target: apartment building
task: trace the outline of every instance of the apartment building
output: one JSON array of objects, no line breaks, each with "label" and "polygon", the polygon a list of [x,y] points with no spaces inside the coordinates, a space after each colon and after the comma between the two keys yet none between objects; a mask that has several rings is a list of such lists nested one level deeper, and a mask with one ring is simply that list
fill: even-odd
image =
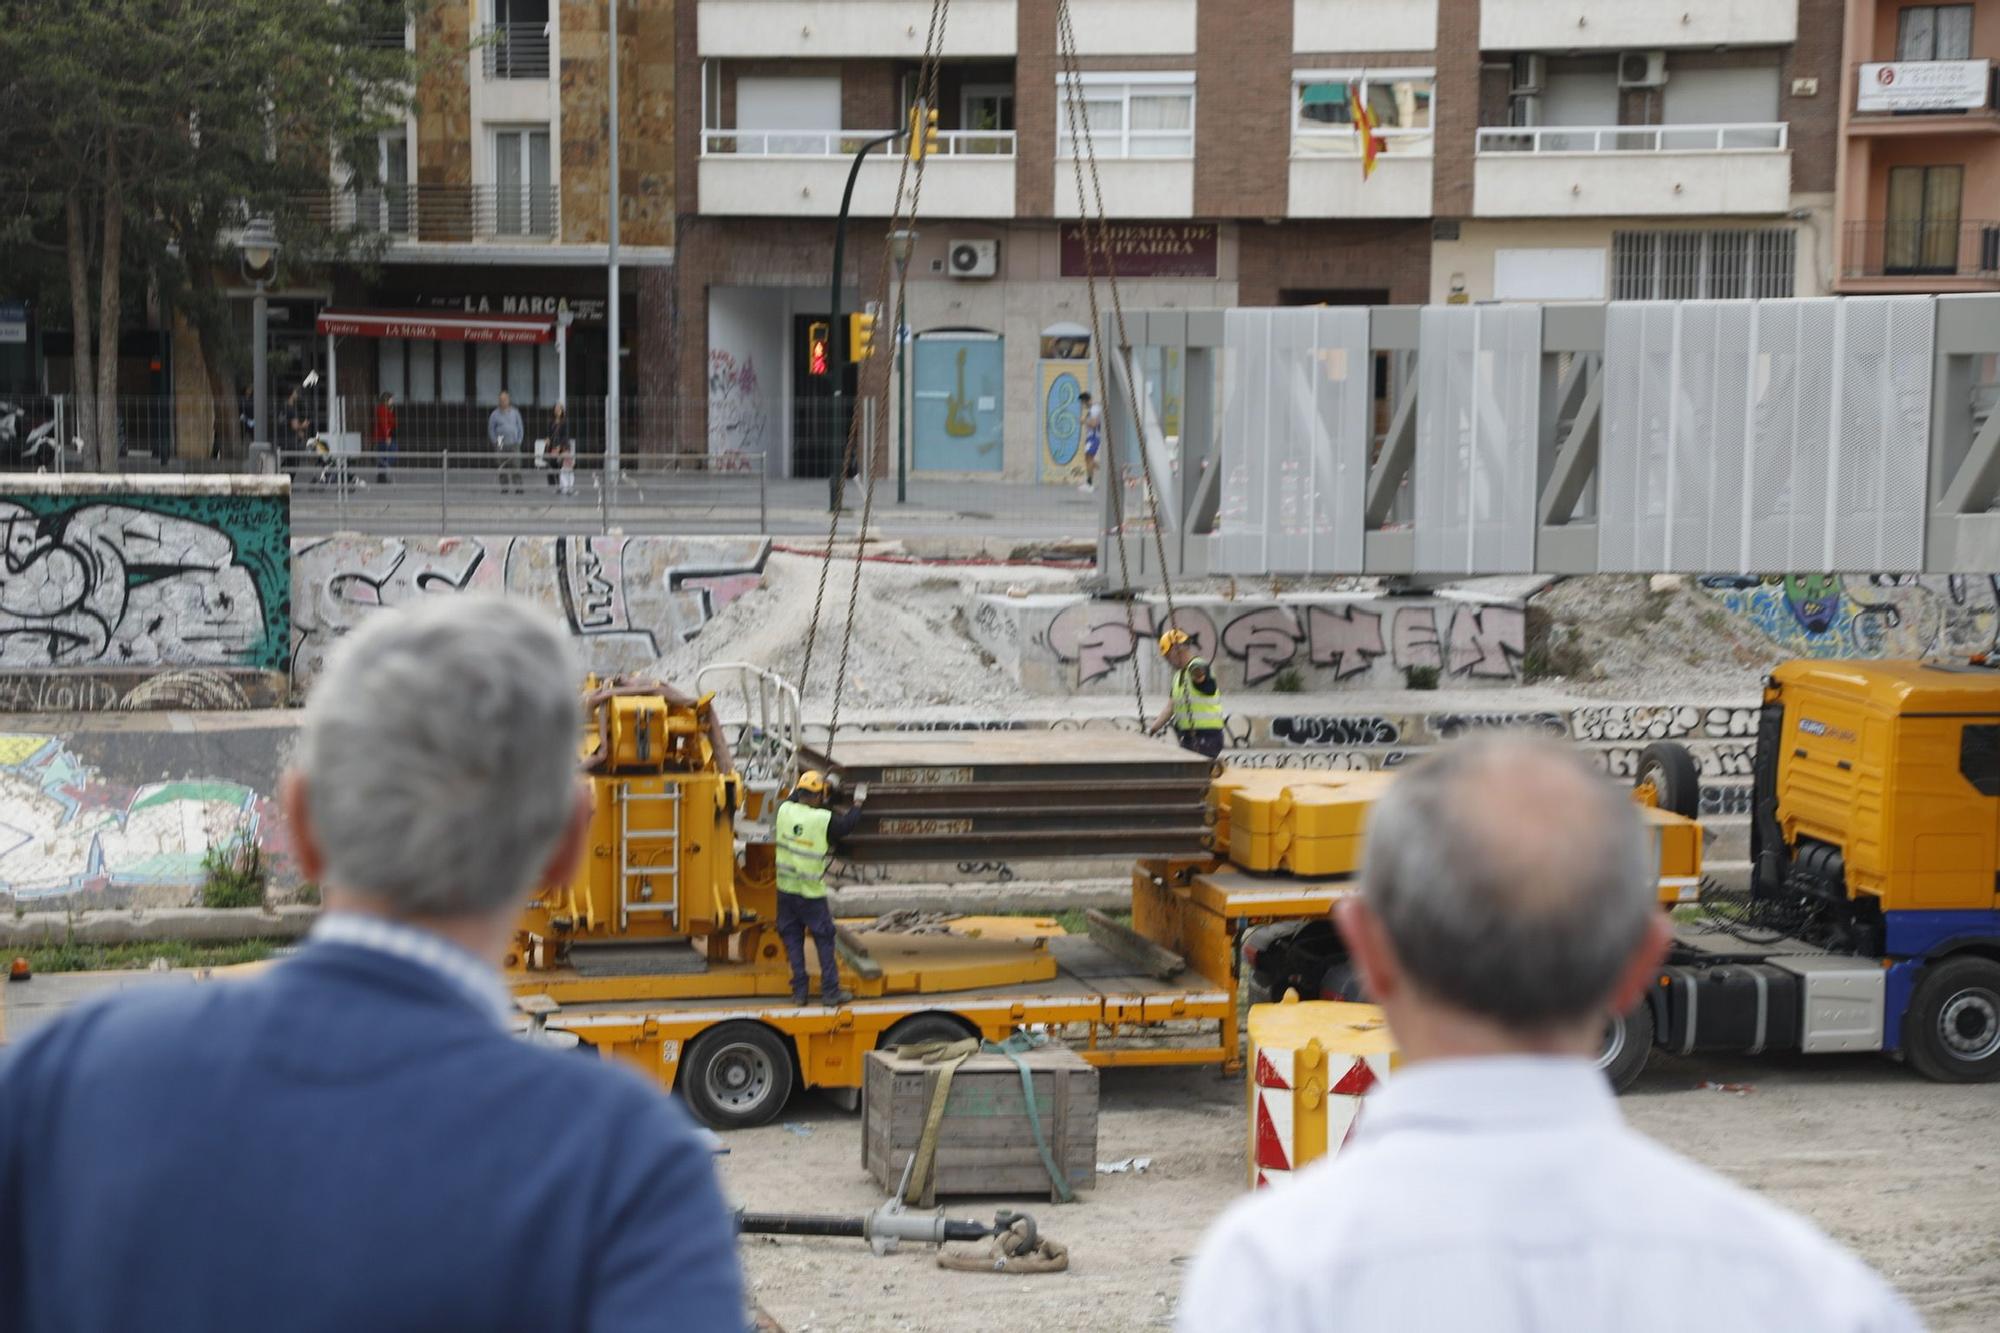
[{"label": "apartment building", "polygon": [[[355,434],[364,427],[353,406],[392,391],[401,404],[406,448],[472,447],[478,435],[457,439],[503,389],[527,409],[600,401],[609,384],[609,6],[606,0],[448,0],[425,11],[421,24],[386,26],[377,39],[411,46],[424,72],[405,124],[380,136],[371,161],[342,164],[325,204],[333,222],[376,234],[381,249],[372,263],[333,265],[315,286],[275,293],[271,339],[274,394],[309,369],[325,370],[331,332],[344,415],[320,423]],[[656,400],[670,394],[676,80],[674,0],[621,0],[619,11],[621,172],[621,390],[628,399]]]},{"label": "apartment building", "polygon": [[1848,293],[1992,291],[2000,288],[2000,89],[1995,80],[1995,58],[2000,55],[2000,3],[1894,5],[1886,0],[1852,0],[1846,15],[1847,70],[1843,71],[1838,162],[1840,266],[1836,289]]},{"label": "apartment building", "polygon": [[[1126,303],[1148,307],[1818,294],[1831,282],[1842,8],[1824,0],[1071,0],[1083,95]],[[773,475],[825,475],[838,441],[823,406],[840,373],[812,374],[806,330],[828,312],[833,222],[854,148],[906,116],[931,17],[929,0],[683,0],[679,67],[678,388],[684,408],[703,413],[710,448],[763,454]],[[1090,385],[1089,309],[1067,91],[1059,77],[1056,0],[951,0],[940,82],[941,152],[928,163],[908,282],[910,465],[918,476],[1067,480],[1075,477],[1073,396]],[[857,180],[842,308],[879,299],[899,159],[871,156]],[[1148,375],[1166,434],[1177,433],[1180,377],[1169,364]],[[1364,98],[1378,131],[1376,169],[1364,179],[1354,109]]]}]

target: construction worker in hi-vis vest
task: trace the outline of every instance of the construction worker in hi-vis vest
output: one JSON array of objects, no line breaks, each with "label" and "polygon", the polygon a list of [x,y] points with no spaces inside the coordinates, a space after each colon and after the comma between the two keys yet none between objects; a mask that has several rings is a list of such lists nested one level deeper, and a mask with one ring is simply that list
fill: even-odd
[{"label": "construction worker in hi-vis vest", "polygon": [[1171,724],[1181,747],[1212,759],[1219,758],[1224,742],[1224,717],[1219,687],[1207,662],[1198,656],[1187,632],[1171,627],[1161,634],[1158,641],[1160,653],[1174,670],[1169,701],[1148,731],[1155,736]]},{"label": "construction worker in hi-vis vest", "polygon": [[838,813],[827,807],[829,783],[826,774],[810,769],[801,774],[789,798],[779,805],[775,818],[777,889],[777,928],[790,965],[793,1004],[807,1004],[809,983],[804,943],[806,934],[812,935],[820,966],[822,1003],[830,1007],[845,1003],[853,997],[840,983],[835,944],[835,926],[826,883],[827,861],[836,844],[857,826],[866,796],[866,784],[856,787],[852,808]]}]

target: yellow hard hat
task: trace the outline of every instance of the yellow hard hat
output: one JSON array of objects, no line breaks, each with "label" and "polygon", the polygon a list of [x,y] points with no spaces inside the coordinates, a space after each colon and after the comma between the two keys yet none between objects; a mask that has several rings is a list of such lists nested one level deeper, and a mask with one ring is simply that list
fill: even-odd
[{"label": "yellow hard hat", "polygon": [[1190,636],[1185,632],[1177,628],[1169,628],[1160,635],[1158,641],[1159,652],[1164,658],[1173,648],[1190,642]]},{"label": "yellow hard hat", "polygon": [[817,794],[824,794],[827,789],[827,781],[823,772],[816,770],[807,770],[801,774],[795,786],[795,791]]}]

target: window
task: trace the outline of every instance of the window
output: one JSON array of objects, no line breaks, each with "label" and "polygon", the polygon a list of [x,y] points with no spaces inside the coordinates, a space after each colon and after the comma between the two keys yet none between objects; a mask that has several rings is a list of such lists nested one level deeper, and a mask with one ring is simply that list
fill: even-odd
[{"label": "window", "polygon": [[548,236],[553,233],[555,200],[550,171],[550,140],[547,128],[498,129],[494,134],[495,170],[494,233],[505,236]]},{"label": "window", "polygon": [[1432,70],[1356,70],[1352,71],[1315,71],[1297,76],[1294,85],[1293,152],[1359,154],[1361,141],[1354,131],[1354,105],[1364,96],[1386,154],[1430,155],[1433,149],[1434,77]]},{"label": "window", "polygon": [[1013,152],[1014,110],[1014,90],[1009,84],[968,84],[960,92],[960,126],[966,135],[958,151],[991,154],[1009,154]]},{"label": "window", "polygon": [[546,79],[550,76],[549,0],[490,0],[492,26],[485,45],[485,73],[489,79]]},{"label": "window", "polygon": [[1900,61],[1962,60],[1971,58],[1973,5],[1905,6],[1899,13],[1896,59]]},{"label": "window", "polygon": [[1612,254],[1612,299],[1617,300],[1775,298],[1794,296],[1796,271],[1796,232],[1789,228],[1702,231],[1615,231]]},{"label": "window", "polygon": [[[1090,146],[1098,158],[1190,158],[1194,151],[1194,92],[1192,75],[1117,76],[1117,82],[1088,74],[1082,76],[1077,114],[1088,134]],[[1078,155],[1071,139],[1071,90],[1066,81],[1058,81],[1058,157],[1067,158]]]},{"label": "window", "polygon": [[1884,226],[1883,247],[1884,271],[1889,274],[1951,274],[1957,270],[1963,166],[1893,167],[1888,172],[1887,217]]}]

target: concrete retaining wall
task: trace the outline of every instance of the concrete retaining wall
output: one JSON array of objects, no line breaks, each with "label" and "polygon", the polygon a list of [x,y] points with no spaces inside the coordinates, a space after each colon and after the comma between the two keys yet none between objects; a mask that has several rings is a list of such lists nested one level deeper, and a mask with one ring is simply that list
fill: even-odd
[{"label": "concrete retaining wall", "polygon": [[760,583],[771,542],[759,537],[447,537],[401,538],[337,536],[293,543],[291,576],[295,631],[291,678],[299,696],[307,692],[336,640],[378,610],[421,596],[472,590],[501,592],[533,600],[563,618],[580,641],[588,668],[604,676],[653,666],[667,644],[694,636],[720,608]]},{"label": "concrete retaining wall", "polygon": [[[1505,686],[1519,683],[1526,640],[1523,603],[1364,594],[1304,594],[1257,598],[1177,598],[1170,623],[1188,633],[1217,671],[1225,691],[1271,687],[1280,681],[1305,692],[1402,686],[1410,668],[1430,669],[1451,686]],[[1150,692],[1164,690],[1169,674],[1153,643],[1170,622],[1164,600],[1147,597],[1130,603],[1072,595],[988,596],[976,596],[967,616],[974,638],[1024,687],[1041,693],[1118,693],[1131,690],[1130,662],[1137,653]]]},{"label": "concrete retaining wall", "polygon": [[0,671],[18,680],[19,673],[152,667],[284,669],[292,651],[289,482],[283,477],[224,476],[8,475],[0,479],[0,546],[6,551],[6,572],[0,579]]}]

